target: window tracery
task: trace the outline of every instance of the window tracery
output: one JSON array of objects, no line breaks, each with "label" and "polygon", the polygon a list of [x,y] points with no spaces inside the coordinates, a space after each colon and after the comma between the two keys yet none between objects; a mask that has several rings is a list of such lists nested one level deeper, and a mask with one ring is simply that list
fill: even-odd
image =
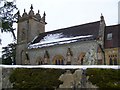
[{"label": "window tracery", "polygon": [[117,59],[117,55],[109,55],[109,64],[112,65],[117,65],[118,64]]},{"label": "window tracery", "polygon": [[36,64],[39,65],[43,65],[44,63],[43,64],[43,59],[40,57],[38,57],[36,61]]},{"label": "window tracery", "polygon": [[54,56],[53,60],[53,64],[58,65],[64,65],[64,60],[65,60],[63,56],[61,55],[58,55]]}]

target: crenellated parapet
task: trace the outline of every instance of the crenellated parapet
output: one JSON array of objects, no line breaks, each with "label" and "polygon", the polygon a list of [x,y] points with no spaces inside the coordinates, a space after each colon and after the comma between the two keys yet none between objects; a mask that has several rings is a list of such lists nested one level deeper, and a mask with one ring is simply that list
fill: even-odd
[{"label": "crenellated parapet", "polygon": [[42,17],[41,17],[39,9],[38,11],[35,15],[33,8],[33,5],[31,3],[30,12],[29,10],[28,14],[24,8],[24,12],[21,16],[19,11],[18,16],[18,22],[25,21],[23,20],[33,19],[37,21],[41,22],[45,24],[47,24],[45,21],[46,15],[45,11]]}]

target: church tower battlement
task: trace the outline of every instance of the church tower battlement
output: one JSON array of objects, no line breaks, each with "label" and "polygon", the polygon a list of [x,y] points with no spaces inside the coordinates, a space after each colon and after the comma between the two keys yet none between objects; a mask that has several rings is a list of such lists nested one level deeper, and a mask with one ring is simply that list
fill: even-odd
[{"label": "church tower battlement", "polygon": [[32,5],[31,5],[29,13],[28,14],[24,8],[24,12],[21,17],[20,13],[19,12],[18,25],[18,32],[17,36],[18,34],[17,40],[18,38],[18,42],[19,44],[22,40],[23,43],[23,41],[27,41],[27,43],[28,43],[33,40],[35,36],[39,35],[41,33],[45,32],[45,26],[47,23],[45,21],[45,15],[46,17],[45,11],[42,17],[41,16],[39,13],[39,11],[38,9],[38,13],[34,14],[33,7]]},{"label": "church tower battlement", "polygon": [[18,22],[17,37],[17,52],[16,57],[17,55],[16,60],[17,60],[16,62],[20,64],[24,63],[20,60],[24,60],[23,59],[25,60],[25,55],[27,50],[27,46],[29,42],[30,42],[37,36],[41,33],[44,33],[45,31],[45,25],[47,24],[45,20],[46,16],[45,11],[44,13],[42,17],[41,17],[39,9],[38,12],[35,14],[34,12],[32,4],[31,3],[30,12],[29,10],[28,14],[24,8],[24,12],[21,16],[19,11],[18,13]]}]

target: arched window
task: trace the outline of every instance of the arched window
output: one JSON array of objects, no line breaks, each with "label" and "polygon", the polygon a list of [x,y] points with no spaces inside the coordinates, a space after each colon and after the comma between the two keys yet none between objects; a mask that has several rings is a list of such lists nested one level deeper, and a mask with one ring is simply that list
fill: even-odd
[{"label": "arched window", "polygon": [[117,65],[118,64],[117,59],[117,55],[110,55],[109,58],[109,64],[112,65]]},{"label": "arched window", "polygon": [[55,60],[55,65],[59,65],[58,60]]},{"label": "arched window", "polygon": [[114,55],[113,62],[114,60],[114,65],[117,65],[117,55]]},{"label": "arched window", "polygon": [[61,65],[64,65],[64,61],[62,59],[61,61]]},{"label": "arched window", "polygon": [[58,55],[54,56],[53,60],[53,64],[58,65],[64,65],[64,57],[61,55]]},{"label": "arched window", "polygon": [[44,62],[40,61],[39,60],[38,65],[42,65],[43,63]]},{"label": "arched window", "polygon": [[56,60],[58,61],[58,65],[61,65],[61,59]]},{"label": "arched window", "polygon": [[109,64],[112,65],[113,65],[112,57],[108,56],[110,57],[109,60]]},{"label": "arched window", "polygon": [[36,64],[39,65],[43,65],[44,63],[42,58],[40,57],[38,57],[36,61]]},{"label": "arched window", "polygon": [[115,56],[114,61],[114,65],[117,65],[117,58]]}]

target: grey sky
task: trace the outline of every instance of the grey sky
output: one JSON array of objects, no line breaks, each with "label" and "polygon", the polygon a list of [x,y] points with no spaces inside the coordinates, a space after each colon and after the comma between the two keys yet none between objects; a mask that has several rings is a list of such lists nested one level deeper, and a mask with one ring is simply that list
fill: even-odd
[{"label": "grey sky", "polygon": [[[48,24],[46,26],[46,30],[44,31],[48,31],[55,30],[61,28],[69,27],[71,26],[78,25],[90,22],[92,22],[100,20],[100,17],[101,13],[102,13],[105,19],[107,27],[109,25],[113,25],[118,23],[118,1],[120,0],[16,0],[17,6],[19,9],[21,14],[21,16],[25,8],[27,13],[28,13],[30,9],[31,4],[33,4],[33,6],[35,13],[37,13],[39,8],[40,12],[40,13],[42,17],[44,10],[46,13],[46,21]],[[12,41],[12,37],[11,33],[10,35],[3,33],[5,34],[1,34],[0,36],[2,39],[2,46],[5,46]],[[11,1],[13,0],[8,0]],[[1,45],[0,47],[1,49]]]},{"label": "grey sky", "polygon": [[17,4],[19,9],[22,14],[25,7],[27,13],[30,9],[30,5],[33,4],[34,10],[37,13],[38,8],[40,11],[41,16],[45,10],[46,14],[46,21],[48,24],[46,26],[46,31],[48,31],[60,28],[67,27],[80,24],[94,21],[99,20],[101,13],[104,15],[106,22],[107,25],[112,24],[116,24],[118,21],[118,16],[117,18],[118,10],[118,1],[120,0],[17,0]]}]

